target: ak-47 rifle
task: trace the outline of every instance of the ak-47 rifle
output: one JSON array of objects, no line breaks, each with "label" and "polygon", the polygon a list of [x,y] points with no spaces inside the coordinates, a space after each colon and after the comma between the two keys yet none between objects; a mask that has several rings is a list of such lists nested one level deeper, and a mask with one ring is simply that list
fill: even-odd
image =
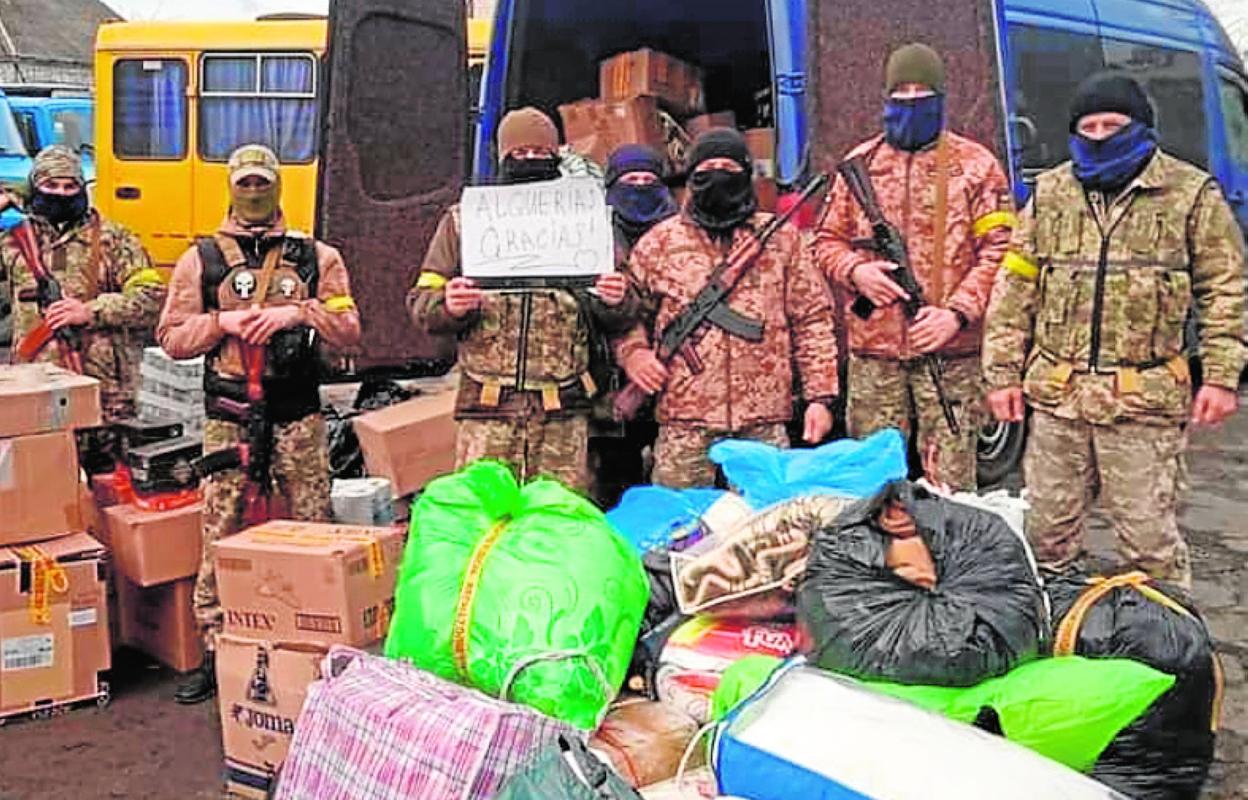
[{"label": "ak-47 rifle", "polygon": [[243,504],[243,525],[249,527],[260,524],[272,518],[270,470],[272,451],[272,423],[269,419],[262,382],[265,366],[266,345],[252,345],[240,342],[246,377],[246,402],[221,395],[215,395],[209,399],[217,411],[244,426],[247,433],[245,444],[206,454],[196,463],[196,471],[203,476],[231,469],[247,469],[247,476]]},{"label": "ak-47 rifle", "polygon": [[[64,298],[64,294],[58,281],[44,265],[34,228],[29,219],[25,219],[9,233],[14,243],[36,280],[36,288],[21,290],[18,295],[19,301],[36,303],[41,316],[45,316],[50,306]],[[19,341],[16,351],[19,361],[32,362],[51,341],[56,341],[62,364],[78,373],[83,372],[81,330],[75,326],[66,326],[54,331],[45,319]]]},{"label": "ak-47 rifle", "polygon": [[[863,156],[856,156],[838,164],[838,172],[846,182],[847,188],[867,217],[872,229],[872,238],[854,244],[873,250],[883,259],[898,265],[891,277],[908,295],[902,306],[907,320],[913,320],[926,304],[922,290],[912,270],[906,243],[899,229],[885,218],[875,192]],[[929,353],[920,357],[933,383],[947,425],[953,436],[961,435],[960,426],[944,388],[944,361],[938,354]],[[851,306],[852,313],[865,320],[875,311],[876,305],[864,295],[859,295]]]},{"label": "ak-47 rifle", "polygon": [[[741,240],[716,267],[692,301],[664,328],[654,353],[662,364],[668,365],[679,355],[694,374],[700,374],[705,367],[693,347],[704,332],[704,324],[709,323],[731,334],[752,342],[762,341],[763,323],[739,314],[727,305],[726,300],[742,277],[753,264],[769,239],[788,222],[803,205],[825,187],[828,181],[827,175],[819,174],[804,188],[793,205],[782,214],[774,217],[759,231]],[[633,381],[616,395],[613,412],[618,421],[630,420],[635,415],[650,393]]]}]

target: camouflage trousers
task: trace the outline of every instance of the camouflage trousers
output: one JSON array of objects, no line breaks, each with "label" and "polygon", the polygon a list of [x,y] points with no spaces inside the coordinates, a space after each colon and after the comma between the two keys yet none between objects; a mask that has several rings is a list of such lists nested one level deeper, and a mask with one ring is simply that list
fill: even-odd
[{"label": "camouflage trousers", "polygon": [[1040,410],[1034,410],[1023,467],[1031,505],[1027,523],[1028,538],[1032,541],[1039,563],[1057,571],[1070,566],[1082,556],[1085,522],[1093,500],[1098,497],[1116,538],[1117,549],[1121,559],[1132,568],[1143,570],[1156,578],[1190,588],[1191,577],[1189,552],[1177,525],[1177,498],[1183,469],[1182,461],[1188,435],[1179,425],[1152,425],[1135,422],[1100,425],[1061,418]]},{"label": "camouflage trousers", "polygon": [[550,477],[579,492],[587,491],[588,416],[582,414],[561,418],[547,418],[539,413],[522,417],[499,419],[465,419],[458,422],[456,444],[456,469],[481,459],[497,459],[511,466],[522,483],[538,477]]},{"label": "camouflage trousers", "polygon": [[[848,377],[848,429],[851,436],[861,438],[886,428],[898,428],[908,440],[917,421],[917,449],[926,466],[938,473],[927,477],[946,483],[957,490],[976,490],[976,452],[982,397],[979,359],[975,357],[949,359],[944,362],[943,388],[960,428],[957,436],[950,431],[933,382],[922,361],[905,362],[850,356]],[[934,455],[934,464],[927,459],[929,454]]]},{"label": "camouflage trousers", "polygon": [[[294,422],[274,425],[272,458],[270,474],[274,484],[274,498],[284,501],[289,517],[303,521],[328,522],[331,518],[330,477],[325,420],[320,414],[313,414]],[[194,612],[207,651],[215,650],[215,634],[221,630],[223,615],[219,602],[212,543],[241,530],[244,509],[243,503],[247,481],[243,470],[231,470],[210,476],[204,481],[203,549],[193,597]],[[204,431],[204,453],[209,453],[246,443],[246,432],[240,425],[208,418]]]},{"label": "camouflage trousers", "polygon": [[717,468],[708,455],[709,448],[718,441],[725,439],[742,439],[758,441],[786,449],[790,443],[784,423],[767,423],[747,427],[738,431],[717,430],[686,423],[673,423],[659,425],[655,450],[652,483],[673,488],[711,487],[715,485]]}]

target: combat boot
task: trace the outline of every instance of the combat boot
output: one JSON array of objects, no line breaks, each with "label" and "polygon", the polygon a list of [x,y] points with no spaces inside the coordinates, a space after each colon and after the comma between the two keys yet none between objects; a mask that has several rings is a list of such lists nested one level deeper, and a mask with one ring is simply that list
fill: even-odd
[{"label": "combat boot", "polygon": [[174,697],[175,701],[180,704],[196,704],[210,699],[216,695],[217,686],[215,672],[215,654],[210,651],[205,653],[201,665],[187,676],[177,688]]}]

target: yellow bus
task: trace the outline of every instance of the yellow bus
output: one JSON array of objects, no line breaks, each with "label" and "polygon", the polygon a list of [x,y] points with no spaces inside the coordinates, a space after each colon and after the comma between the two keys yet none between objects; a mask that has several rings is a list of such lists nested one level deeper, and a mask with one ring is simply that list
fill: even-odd
[{"label": "yellow bus", "polygon": [[[283,206],[289,227],[307,232],[313,231],[319,150],[320,97],[327,29],[326,19],[279,17],[220,22],[122,22],[101,24],[95,41],[97,206],[105,215],[135,230],[158,265],[169,267],[197,236],[212,234],[223,218],[227,208],[225,161],[238,144],[260,141],[273,148],[282,162]],[[489,20],[469,20],[468,64],[473,108],[490,34]]]}]

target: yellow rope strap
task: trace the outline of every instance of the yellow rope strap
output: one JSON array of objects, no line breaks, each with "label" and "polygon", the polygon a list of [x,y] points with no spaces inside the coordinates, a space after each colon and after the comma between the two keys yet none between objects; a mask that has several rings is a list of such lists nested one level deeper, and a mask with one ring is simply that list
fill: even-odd
[{"label": "yellow rope strap", "polygon": [[510,519],[505,517],[495,523],[483,537],[476,544],[468,562],[460,592],[456,605],[452,631],[452,652],[455,665],[462,679],[468,680],[468,637],[471,620],[473,604],[486,558],[500,538]]},{"label": "yellow rope strap", "polygon": [[31,620],[34,624],[45,625],[51,623],[50,600],[50,593],[65,594],[69,589],[69,582],[67,573],[61,565],[37,546],[15,547],[18,557],[32,565],[32,585],[28,608]]},{"label": "yellow rope strap", "polygon": [[[1132,588],[1150,600],[1186,618],[1194,619],[1194,615],[1186,608],[1151,585],[1151,577],[1140,570],[1108,578],[1091,578],[1089,588],[1082,593],[1062,620],[1056,632],[1053,648],[1053,656],[1068,656],[1074,654],[1080,630],[1088,612],[1096,603],[1115,589],[1126,587]],[[1211,655],[1215,686],[1211,722],[1211,729],[1216,732],[1219,726],[1224,692],[1224,677],[1219,658],[1215,652]]]}]

